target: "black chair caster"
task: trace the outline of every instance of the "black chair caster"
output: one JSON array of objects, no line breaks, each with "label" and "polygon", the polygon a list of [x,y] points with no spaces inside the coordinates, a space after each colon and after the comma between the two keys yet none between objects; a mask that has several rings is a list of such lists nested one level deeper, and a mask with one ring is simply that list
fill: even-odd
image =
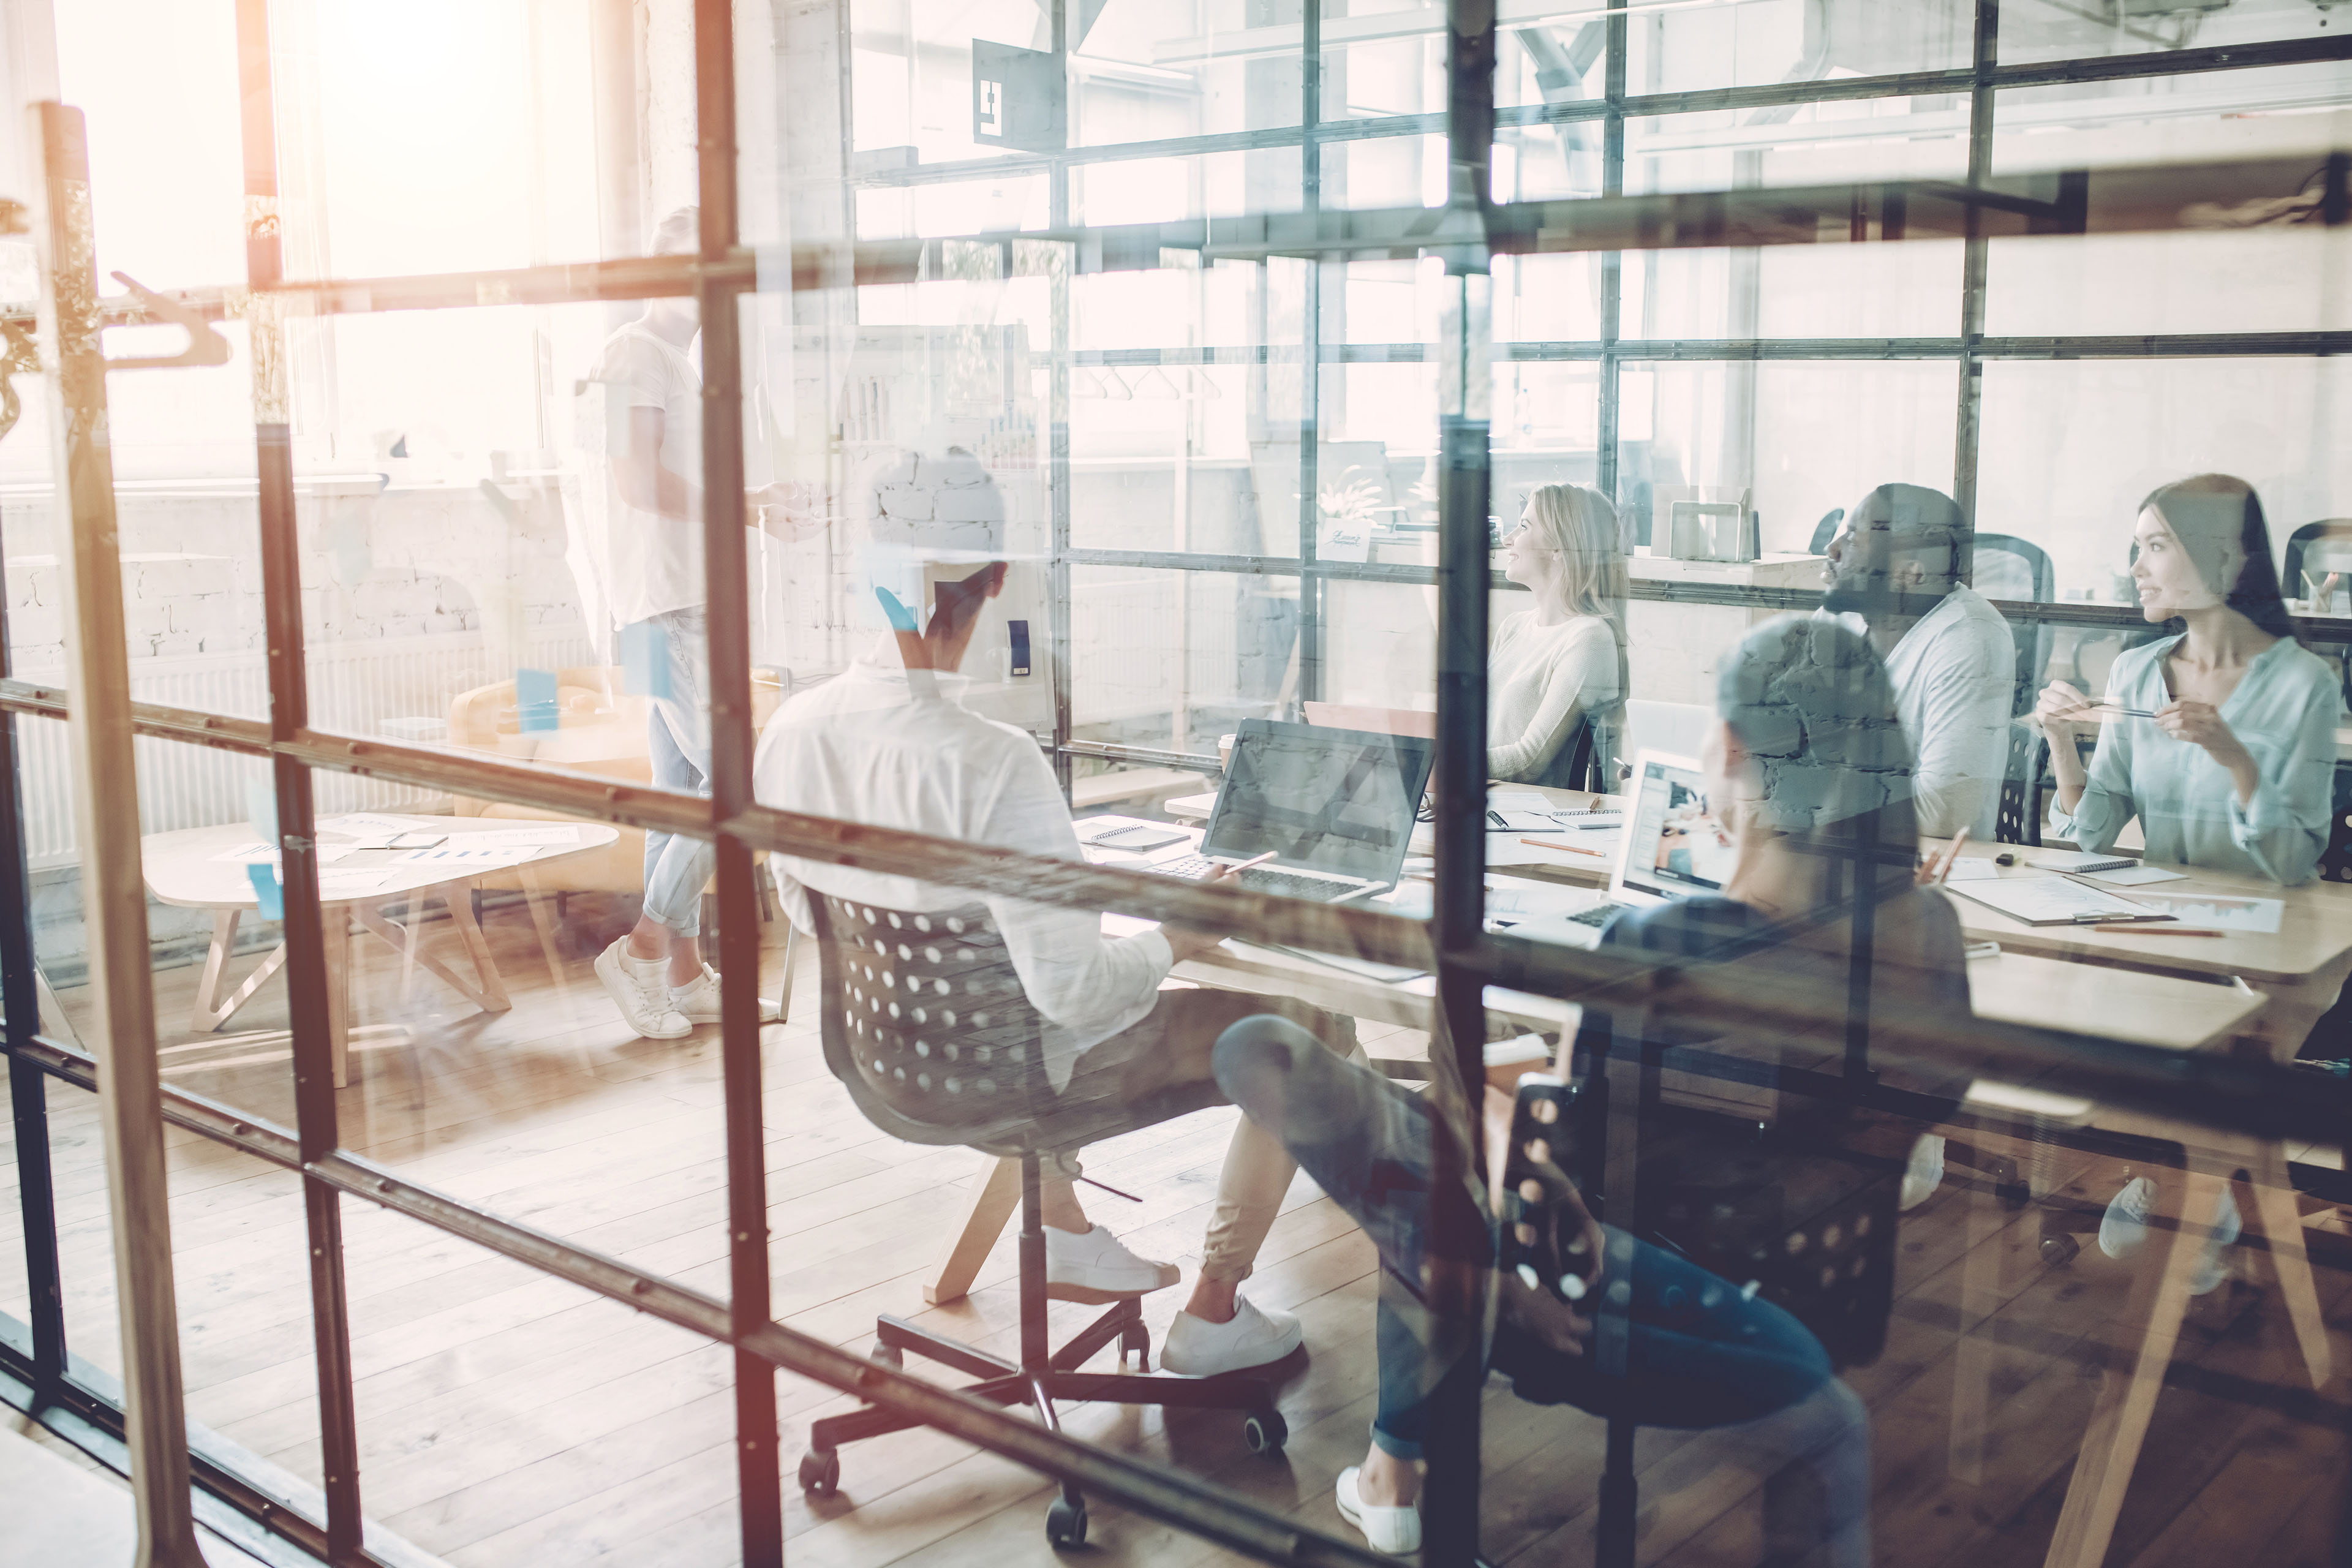
[{"label": "black chair caster", "polygon": [[799,1482],[803,1490],[817,1498],[830,1498],[837,1493],[840,1476],[840,1462],[837,1449],[813,1449],[802,1458],[798,1470]]},{"label": "black chair caster", "polygon": [[903,1350],[877,1339],[869,1353],[869,1360],[902,1371],[905,1363]]},{"label": "black chair caster", "polygon": [[2059,1267],[2069,1263],[2081,1253],[2080,1244],[2072,1234],[2055,1233],[2044,1235],[2040,1240],[2038,1249],[2042,1262],[2049,1267]]},{"label": "black chair caster", "polygon": [[1074,1549],[1085,1545],[1087,1531],[1087,1512],[1082,1500],[1075,1501],[1066,1496],[1055,1500],[1049,1509],[1046,1521],[1046,1533],[1049,1544],[1057,1550]]},{"label": "black chair caster", "polygon": [[1277,1454],[1285,1447],[1288,1434],[1286,1421],[1278,1412],[1270,1408],[1246,1415],[1243,1427],[1244,1439],[1250,1452],[1258,1455]]},{"label": "black chair caster", "polygon": [[1119,1362],[1124,1368],[1131,1353],[1135,1358],[1135,1372],[1148,1373],[1150,1370],[1150,1335],[1148,1327],[1139,1321],[1122,1331],[1119,1342]]}]

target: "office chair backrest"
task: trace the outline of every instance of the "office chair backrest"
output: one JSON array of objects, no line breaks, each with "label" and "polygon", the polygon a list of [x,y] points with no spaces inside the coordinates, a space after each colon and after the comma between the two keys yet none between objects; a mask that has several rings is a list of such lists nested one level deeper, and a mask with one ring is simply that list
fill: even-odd
[{"label": "office chair backrest", "polygon": [[[2293,531],[2284,551],[2282,590],[2292,597],[2306,594],[2303,573],[2327,571],[2352,579],[2352,520],[2334,519],[2306,524]],[[2352,650],[2342,645],[2305,645],[2339,666],[2339,685],[2346,710],[2352,713]],[[2340,584],[2330,595],[2331,604],[2345,586]]]},{"label": "office chair backrest", "polygon": [[879,1129],[908,1142],[966,1144],[1008,1154],[1034,1146],[1039,1119],[1052,1100],[1041,1052],[1042,1019],[1031,1004],[985,905],[924,912],[899,910],[810,890],[810,908],[821,957],[824,1050],[828,1069],[844,1083],[862,1113]]},{"label": "office chair backrest", "polygon": [[[1605,716],[1598,724],[1590,714],[1580,716],[1570,733],[1530,783],[1540,786],[1573,790],[1602,789],[1604,793],[1613,793],[1616,783],[1606,768],[1609,756],[1619,753],[1608,749],[1612,728]],[[1593,781],[1596,772],[1608,781],[1605,786]]]},{"label": "office chair backrest", "polygon": [[[2048,554],[2034,543],[2011,535],[1980,533],[1974,537],[1973,588],[1988,599],[2048,604],[2055,598],[2054,571]],[[2045,680],[2053,640],[2052,628],[2044,623],[2011,622],[2017,655],[2017,668],[2011,714],[2030,712]]]}]

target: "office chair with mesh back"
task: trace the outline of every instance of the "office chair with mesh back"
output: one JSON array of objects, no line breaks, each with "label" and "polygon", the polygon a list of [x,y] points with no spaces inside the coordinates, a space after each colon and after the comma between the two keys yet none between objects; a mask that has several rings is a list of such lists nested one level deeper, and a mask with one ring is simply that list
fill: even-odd
[{"label": "office chair with mesh back", "polygon": [[[1989,600],[2048,604],[2055,598],[2054,570],[2047,553],[2032,542],[2006,534],[1975,534],[1971,585]],[[2045,755],[2037,731],[2012,722],[1997,817],[1997,837],[2003,842],[2040,845],[2040,795]],[[2011,628],[2017,653],[2011,713],[2013,719],[2031,712],[2046,680],[2054,637],[2049,624],[2011,621]]]},{"label": "office chair with mesh back", "polygon": [[[1244,1411],[1244,1441],[1254,1453],[1278,1452],[1288,1436],[1267,1380],[1244,1373],[1194,1378],[1149,1373],[1150,1337],[1136,1300],[1119,1300],[1056,1351],[1048,1345],[1045,1247],[1040,1211],[1040,1158],[1223,1102],[1213,1082],[1192,1086],[1139,1103],[1056,1107],[1044,1069],[1041,1018],[1030,1003],[985,905],[939,912],[908,912],[810,891],[809,902],[821,963],[823,1050],[826,1065],[869,1121],[893,1138],[929,1145],[962,1144],[1022,1163],[1022,1227],[1019,1235],[1020,1355],[1013,1362],[892,1315],[878,1318],[874,1359],[899,1366],[909,1351],[979,1379],[962,1392],[999,1404],[1030,1405],[1048,1429],[1057,1428],[1056,1402],[1099,1402]],[[814,1422],[798,1475],[803,1488],[825,1497],[838,1489],[841,1444],[921,1425],[916,1418],[875,1406]],[[1047,1537],[1055,1547],[1083,1544],[1087,1517],[1079,1490],[1067,1481],[1047,1516]],[[1102,1374],[1076,1370],[1114,1341],[1145,1370]]]}]

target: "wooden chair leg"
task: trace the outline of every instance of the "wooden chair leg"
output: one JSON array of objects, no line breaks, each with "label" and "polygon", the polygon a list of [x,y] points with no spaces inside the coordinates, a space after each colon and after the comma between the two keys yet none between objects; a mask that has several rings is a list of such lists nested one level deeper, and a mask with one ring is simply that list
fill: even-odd
[{"label": "wooden chair leg", "polygon": [[2222,1179],[2198,1172],[2162,1176],[2149,1219],[2148,1252],[2137,1273],[2122,1324],[2140,1336],[2127,1368],[2110,1365],[2105,1372],[2061,1515],[2045,1561],[2046,1568],[2101,1568],[2175,1347],[2204,1249],[2207,1224],[2218,1209]]}]

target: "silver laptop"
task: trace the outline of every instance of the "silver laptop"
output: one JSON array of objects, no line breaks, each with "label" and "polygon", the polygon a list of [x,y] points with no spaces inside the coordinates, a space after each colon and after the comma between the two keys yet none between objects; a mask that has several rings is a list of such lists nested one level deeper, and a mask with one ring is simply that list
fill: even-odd
[{"label": "silver laptop", "polygon": [[1736,849],[1713,812],[1700,765],[1690,758],[1646,749],[1638,752],[1627,787],[1632,796],[1607,898],[1581,910],[1520,922],[1509,928],[1512,935],[1588,947],[1598,943],[1601,929],[1621,910],[1654,907],[1698,894],[1718,893],[1731,872]]},{"label": "silver laptop", "polygon": [[1212,864],[1235,865],[1272,852],[1272,861],[1242,874],[1241,885],[1254,890],[1328,902],[1361,897],[1396,885],[1433,758],[1433,742],[1426,738],[1249,719],[1240,725],[1225,777],[1197,855],[1154,863],[1148,869],[1171,875],[1198,877]]}]

